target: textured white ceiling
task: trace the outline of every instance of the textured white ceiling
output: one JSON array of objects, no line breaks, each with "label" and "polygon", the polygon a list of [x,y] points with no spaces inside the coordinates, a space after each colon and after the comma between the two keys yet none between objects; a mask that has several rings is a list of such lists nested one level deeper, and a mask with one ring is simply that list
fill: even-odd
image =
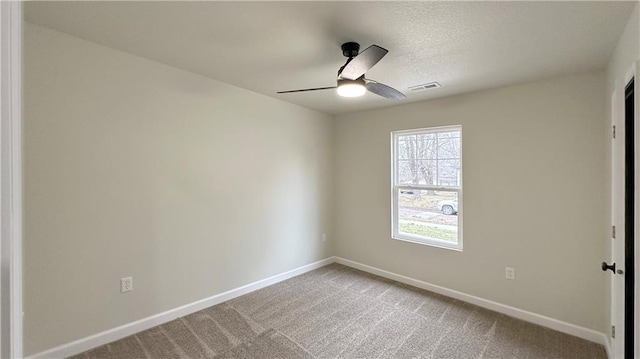
[{"label": "textured white ceiling", "polygon": [[[336,114],[411,102],[560,75],[602,69],[606,64],[636,2],[341,2],[25,2],[26,21],[64,32],[124,51],[184,69],[275,98],[331,114]],[[340,43],[358,41],[363,49],[374,43],[390,50],[389,54],[367,73],[367,77],[389,85],[407,94],[407,99],[395,102],[370,94],[354,99],[339,98],[333,90],[291,94],[276,94],[277,91],[314,87],[334,86],[337,72],[346,60],[341,54]],[[437,80],[444,87],[419,93],[409,93],[407,87]]]}]

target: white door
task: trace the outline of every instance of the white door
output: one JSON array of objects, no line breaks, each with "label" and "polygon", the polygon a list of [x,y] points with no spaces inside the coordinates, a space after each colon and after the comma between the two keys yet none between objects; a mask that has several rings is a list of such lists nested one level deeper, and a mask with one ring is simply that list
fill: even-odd
[{"label": "white door", "polygon": [[[615,263],[617,271],[613,272],[606,271],[611,274],[611,314],[612,326],[610,336],[612,358],[624,358],[625,344],[625,279],[627,275],[625,265],[625,160],[626,156],[625,149],[625,87],[640,71],[640,61],[629,72],[625,78],[625,82],[617,84],[614,92],[611,96],[612,106],[611,120],[615,136],[611,144],[612,181],[611,204],[612,225],[611,238],[611,251],[612,255],[610,264]],[[634,83],[635,87],[634,94],[635,98],[634,109],[634,129],[636,144],[632,151],[635,155],[635,184],[634,202],[635,212],[634,219],[635,233],[634,237],[637,238],[638,228],[638,202],[637,198],[638,190],[638,159],[639,159],[637,142],[640,125],[637,120],[640,107],[640,79],[635,79]],[[634,357],[632,352],[628,357]]]},{"label": "white door", "polygon": [[[611,109],[612,134],[611,151],[612,174],[611,213],[612,219],[611,242],[611,263],[615,263],[619,266],[624,263],[624,193],[624,138],[625,134],[624,127],[624,85],[617,87],[611,97],[612,104]],[[622,275],[611,275],[611,327],[610,337],[612,358],[623,358],[624,346],[624,280]]]}]

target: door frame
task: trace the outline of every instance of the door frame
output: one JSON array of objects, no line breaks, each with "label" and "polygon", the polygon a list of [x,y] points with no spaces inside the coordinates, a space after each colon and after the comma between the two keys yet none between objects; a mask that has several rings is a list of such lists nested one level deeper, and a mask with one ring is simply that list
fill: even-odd
[{"label": "door frame", "polygon": [[[611,123],[615,128],[615,139],[611,143],[611,220],[611,225],[615,226],[616,232],[611,243],[611,260],[617,264],[618,268],[625,269],[624,257],[618,257],[616,246],[624,248],[625,234],[625,213],[624,209],[625,171],[625,103],[626,86],[633,78],[635,95],[634,108],[634,179],[634,252],[635,279],[634,288],[634,340],[632,357],[637,358],[640,354],[639,332],[640,315],[639,311],[640,305],[640,288],[638,271],[640,260],[640,246],[639,242],[640,234],[640,222],[638,218],[640,210],[640,91],[640,65],[640,60],[634,63],[621,80],[616,81],[614,90],[611,96]],[[616,326],[616,338],[624,338],[623,326],[618,322],[625,319],[618,316],[616,298],[616,281],[620,278],[615,274],[611,279],[611,317],[611,324]],[[619,351],[624,346],[619,339],[613,343],[609,333],[607,336],[610,350],[613,358],[621,358]]]},{"label": "door frame", "polygon": [[23,311],[22,242],[22,111],[22,3],[18,1],[0,1],[0,147],[1,151],[0,162],[0,203],[1,207],[0,228],[0,357],[23,358]]},{"label": "door frame", "polygon": [[621,101],[622,111],[622,118],[624,121],[624,99],[625,93],[624,89],[629,82],[634,78],[634,92],[635,96],[634,103],[634,163],[635,170],[634,177],[634,234],[634,275],[635,279],[634,288],[634,316],[633,320],[634,326],[634,340],[632,358],[638,358],[640,354],[639,326],[640,322],[640,288],[638,271],[640,260],[640,245],[639,241],[640,237],[640,222],[639,218],[640,210],[640,78],[637,77],[640,75],[640,60],[637,60],[632,66],[625,77],[621,89],[622,103]]},{"label": "door frame", "polygon": [[[624,148],[622,139],[625,134],[625,129],[621,122],[624,112],[624,96],[620,96],[621,89],[617,81],[610,98],[611,102],[610,125],[611,134],[610,138],[610,179],[611,183],[610,194],[610,219],[612,229],[610,233],[610,263],[615,263],[620,261],[619,257],[625,236],[625,232],[621,230],[624,226]],[[620,341],[619,336],[614,335],[614,329],[617,325],[616,332],[623,328],[619,323],[621,319],[618,310],[619,305],[617,289],[619,288],[621,279],[617,276],[605,274],[605,278],[610,279],[610,308],[610,320],[611,332],[606,332],[608,357],[613,359],[620,358],[619,354],[624,348],[624,341]]]},{"label": "door frame", "polygon": [[[619,258],[624,269],[624,299],[625,304],[624,319],[625,324],[623,336],[625,340],[624,347],[625,358],[637,358],[638,348],[638,280],[637,276],[638,260],[637,248],[640,231],[638,227],[640,223],[638,219],[640,200],[638,187],[640,170],[638,168],[639,163],[640,135],[639,125],[640,113],[639,104],[640,86],[637,76],[640,72],[640,61],[637,61],[626,77],[623,88],[622,103],[624,109],[621,118],[624,122],[619,125],[625,128],[625,136],[620,138],[620,147],[624,148],[624,165],[623,169],[624,175],[624,205],[625,209],[622,214],[625,218],[625,234],[624,243],[620,243],[624,249],[624,258]],[[627,235],[627,220],[630,216],[627,212],[629,206],[627,194],[628,176],[627,165],[633,165],[633,175],[632,193],[629,199],[633,202],[630,205],[633,209],[631,239]],[[632,104],[633,110],[631,122],[633,134],[628,138],[627,128],[629,124],[627,110],[627,92],[629,87],[633,92]],[[633,263],[628,263],[629,254],[628,250],[630,239],[633,247]],[[629,295],[633,297],[631,304],[631,313],[628,313]],[[632,162],[627,158],[628,152],[632,152]],[[633,282],[629,283],[629,276],[633,276]],[[631,148],[627,142],[632,139]],[[631,338],[631,343],[626,341]],[[631,335],[627,335],[630,329]]]},{"label": "door frame", "polygon": [[638,272],[640,261],[640,222],[639,218],[640,210],[640,127],[640,80],[637,75],[640,74],[640,60],[634,64],[632,71],[634,75],[628,79],[635,78],[634,86],[635,99],[634,108],[634,137],[635,175],[634,173],[635,182],[634,187],[635,191],[634,196],[634,211],[635,215],[634,224],[634,269],[635,273],[634,294],[634,343],[633,347],[634,349],[633,358],[640,356],[640,311],[640,285]]}]

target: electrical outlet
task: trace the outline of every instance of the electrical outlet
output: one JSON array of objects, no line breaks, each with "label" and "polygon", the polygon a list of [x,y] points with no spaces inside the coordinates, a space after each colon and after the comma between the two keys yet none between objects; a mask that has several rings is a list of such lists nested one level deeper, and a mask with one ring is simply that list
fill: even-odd
[{"label": "electrical outlet", "polygon": [[121,293],[123,293],[128,292],[133,290],[133,278],[131,277],[120,278],[120,287]]},{"label": "electrical outlet", "polygon": [[506,267],[505,270],[505,278],[508,280],[515,280],[515,269],[510,267]]},{"label": "electrical outlet", "polygon": [[322,236],[322,241],[325,242],[326,242],[327,238],[327,237],[326,233],[323,233]]}]

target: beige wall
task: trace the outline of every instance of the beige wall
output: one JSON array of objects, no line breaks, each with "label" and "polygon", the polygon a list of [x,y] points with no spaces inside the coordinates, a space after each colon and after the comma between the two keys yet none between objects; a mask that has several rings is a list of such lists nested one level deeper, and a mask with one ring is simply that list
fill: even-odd
[{"label": "beige wall", "polygon": [[[25,276],[25,351],[28,355],[232,289],[327,257],[332,252],[328,242],[321,243],[321,232],[330,233],[332,117],[40,27],[25,24],[25,159],[25,227],[24,250]],[[134,276],[134,292],[119,294],[119,277]]]},{"label": "beige wall", "polygon": [[[617,52],[607,73],[577,75],[430,101],[332,117],[27,23],[25,27],[25,353],[31,354],[183,305],[335,254],[359,262],[603,332],[609,326],[606,281],[598,267],[607,246],[607,179],[607,141],[602,131],[608,124],[603,87],[626,65],[626,49]],[[452,124],[463,124],[465,247],[462,253],[390,239],[390,184],[389,131]],[[119,277],[134,276],[134,292],[119,294]],[[504,266],[515,267],[517,281],[504,280]],[[322,232],[329,233],[329,242],[320,242]]]},{"label": "beige wall", "polygon": [[624,77],[640,57],[640,5],[636,5],[629,18],[623,33],[620,38],[615,50],[606,69],[606,76],[607,95],[611,94],[616,81],[625,81]]},{"label": "beige wall", "polygon": [[[473,295],[603,332],[605,328],[605,277],[599,268],[606,236],[603,221],[605,214],[605,140],[602,134],[605,119],[604,73],[591,73],[484,91],[425,102],[338,116],[335,125],[335,210],[336,254],[342,257]],[[390,239],[390,131],[461,123],[463,136],[464,252],[458,252]],[[516,281],[505,281],[505,266],[515,267]]]}]

